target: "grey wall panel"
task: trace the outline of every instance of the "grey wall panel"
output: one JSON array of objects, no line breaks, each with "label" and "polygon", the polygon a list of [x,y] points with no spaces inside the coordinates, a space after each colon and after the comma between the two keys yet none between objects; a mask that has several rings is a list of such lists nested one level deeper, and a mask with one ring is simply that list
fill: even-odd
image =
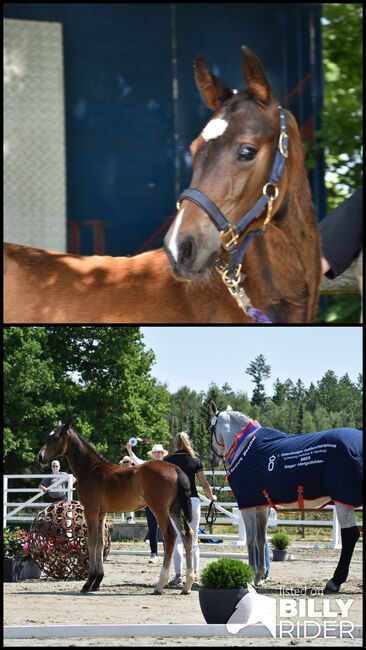
[{"label": "grey wall panel", "polygon": [[4,190],[5,240],[17,243],[62,251],[66,251],[66,209],[64,121],[62,24],[6,19],[4,30],[5,39],[4,100],[5,123],[4,130]]}]

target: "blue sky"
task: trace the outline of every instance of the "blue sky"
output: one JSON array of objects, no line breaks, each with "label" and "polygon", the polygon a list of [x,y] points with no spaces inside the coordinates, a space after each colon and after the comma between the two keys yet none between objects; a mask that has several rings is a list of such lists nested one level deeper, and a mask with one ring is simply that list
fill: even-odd
[{"label": "blue sky", "polygon": [[263,354],[272,371],[271,376],[265,383],[266,393],[271,395],[274,381],[278,378],[283,381],[289,378],[295,381],[300,377],[306,387],[320,380],[327,370],[333,370],[339,378],[347,372],[353,382],[357,380],[358,374],[362,372],[362,327],[287,327],[191,327],[141,327],[146,346],[155,352],[156,362],[152,370],[153,376],[167,385],[170,392],[176,392],[182,385],[198,391],[208,389],[210,382],[215,382],[220,388],[226,381],[235,391],[242,390],[252,397],[253,383],[244,370],[259,354]]}]

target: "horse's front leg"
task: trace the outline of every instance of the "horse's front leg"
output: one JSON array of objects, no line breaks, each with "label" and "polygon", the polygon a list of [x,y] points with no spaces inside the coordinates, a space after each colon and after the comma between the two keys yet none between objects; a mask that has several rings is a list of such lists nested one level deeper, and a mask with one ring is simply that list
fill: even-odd
[{"label": "horse's front leg", "polygon": [[176,538],[176,533],[170,518],[165,515],[157,516],[156,512],[154,512],[164,540],[164,555],[163,564],[160,575],[158,584],[155,586],[154,594],[161,594],[169,579],[169,571]]},{"label": "horse's front leg", "polygon": [[89,566],[88,578],[81,590],[82,593],[85,593],[89,591],[97,576],[96,563],[96,552],[98,533],[98,517],[93,515],[94,516],[89,516],[84,507],[84,512],[87,525],[87,540],[88,544]]},{"label": "horse's front leg", "polygon": [[353,509],[343,504],[336,503],[335,505],[338,519],[341,527],[341,538],[342,546],[341,555],[336,569],[332,578],[326,584],[324,590],[324,594],[333,593],[338,593],[340,589],[341,584],[347,580],[349,568],[355,545],[360,535]]},{"label": "horse's front leg", "polygon": [[241,511],[245,526],[246,533],[246,537],[248,553],[248,560],[249,564],[254,570],[257,575],[257,562],[256,529],[256,524],[255,509],[250,510],[243,510]]},{"label": "horse's front leg", "polygon": [[97,591],[104,576],[103,559],[103,555],[104,541],[103,537],[106,515],[106,513],[102,514],[99,514],[98,521],[98,530],[96,550],[96,576],[91,586],[91,591]]}]

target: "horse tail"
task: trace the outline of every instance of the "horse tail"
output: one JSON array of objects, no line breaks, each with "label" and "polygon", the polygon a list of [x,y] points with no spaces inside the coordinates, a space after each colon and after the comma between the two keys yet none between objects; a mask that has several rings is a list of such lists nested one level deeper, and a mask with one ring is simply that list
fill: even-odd
[{"label": "horse tail", "polygon": [[191,492],[190,483],[188,478],[186,474],[177,465],[177,494],[173,506],[178,507],[180,511],[183,511],[183,514],[186,521],[184,523],[188,522],[189,523],[192,519],[192,513]]}]

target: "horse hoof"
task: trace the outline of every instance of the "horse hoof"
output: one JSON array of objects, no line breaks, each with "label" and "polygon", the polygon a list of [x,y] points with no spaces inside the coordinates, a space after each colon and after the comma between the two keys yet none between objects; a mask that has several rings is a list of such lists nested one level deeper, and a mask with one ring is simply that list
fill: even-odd
[{"label": "horse hoof", "polygon": [[185,590],[183,589],[180,593],[180,595],[189,595],[191,592],[191,590]]},{"label": "horse hoof", "polygon": [[330,580],[329,580],[325,586],[324,591],[323,589],[323,594],[338,593],[340,590],[340,585],[337,585],[332,579]]},{"label": "horse hoof", "polygon": [[162,594],[162,590],[160,590],[156,588],[155,587],[153,594],[156,595],[160,595]]}]

